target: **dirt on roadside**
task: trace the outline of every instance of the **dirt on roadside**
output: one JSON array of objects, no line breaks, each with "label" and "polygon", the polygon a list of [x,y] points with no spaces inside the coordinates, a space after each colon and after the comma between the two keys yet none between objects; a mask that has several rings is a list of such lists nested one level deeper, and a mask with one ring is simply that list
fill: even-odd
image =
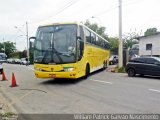
[{"label": "dirt on roadside", "polygon": [[5,114],[3,113],[10,112],[11,111],[10,107],[9,107],[7,102],[5,98],[3,97],[1,87],[0,88],[0,114]]}]

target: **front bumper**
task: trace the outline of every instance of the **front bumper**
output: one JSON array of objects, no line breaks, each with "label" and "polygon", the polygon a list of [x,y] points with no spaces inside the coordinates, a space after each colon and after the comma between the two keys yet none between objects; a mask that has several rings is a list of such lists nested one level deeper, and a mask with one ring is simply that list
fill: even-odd
[{"label": "front bumper", "polygon": [[67,78],[76,79],[77,77],[77,73],[75,71],[61,72],[47,72],[35,71],[35,76],[38,78]]}]

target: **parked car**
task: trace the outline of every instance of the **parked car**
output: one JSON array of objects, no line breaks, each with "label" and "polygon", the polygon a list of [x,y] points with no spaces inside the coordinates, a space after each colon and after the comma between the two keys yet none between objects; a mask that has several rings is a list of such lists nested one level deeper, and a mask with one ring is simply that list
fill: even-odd
[{"label": "parked car", "polygon": [[3,67],[1,63],[0,64],[0,73],[1,75],[3,71]]},{"label": "parked car", "polygon": [[156,57],[137,57],[139,58],[135,58],[129,61],[126,66],[126,72],[127,72],[129,77],[132,77],[136,75],[137,74],[139,74],[143,76],[143,75],[147,75],[160,76],[160,58]]},{"label": "parked car", "polygon": [[21,60],[19,59],[14,59],[14,63],[17,64],[21,64]]},{"label": "parked car", "polygon": [[27,65],[28,64],[29,66],[30,62],[31,61],[27,61],[26,58],[21,58],[21,63],[19,64],[23,65]]},{"label": "parked car", "polygon": [[129,60],[131,60],[135,58],[140,57],[139,55],[133,54],[134,55],[130,56]]},{"label": "parked car", "polygon": [[13,63],[14,61],[14,59],[13,58],[9,58],[8,60],[7,58],[7,63]]},{"label": "parked car", "polygon": [[110,56],[109,60],[109,64],[112,65],[118,63],[118,56],[117,55],[114,55]]}]

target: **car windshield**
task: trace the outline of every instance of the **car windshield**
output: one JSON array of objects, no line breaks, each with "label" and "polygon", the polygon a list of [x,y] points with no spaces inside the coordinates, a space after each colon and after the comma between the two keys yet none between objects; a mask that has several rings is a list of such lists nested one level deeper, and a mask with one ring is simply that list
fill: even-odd
[{"label": "car windshield", "polygon": [[35,63],[52,64],[70,63],[76,61],[76,40],[77,26],[73,24],[68,24],[70,25],[60,25],[50,26],[40,27],[37,32],[36,40],[35,44],[34,61]]}]

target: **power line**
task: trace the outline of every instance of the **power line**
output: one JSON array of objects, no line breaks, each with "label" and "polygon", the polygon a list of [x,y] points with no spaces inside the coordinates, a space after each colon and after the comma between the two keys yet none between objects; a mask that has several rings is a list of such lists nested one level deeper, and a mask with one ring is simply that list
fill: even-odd
[{"label": "power line", "polygon": [[96,16],[100,16],[109,12],[113,10],[118,8],[118,6],[114,6],[116,7],[112,7],[106,10],[101,12],[94,15],[94,16],[98,17]]},{"label": "power line", "polygon": [[[124,3],[123,6],[127,6],[133,4],[139,3],[145,0],[138,0],[134,2],[133,1],[131,2]],[[130,1],[131,1],[132,0],[130,0]]]},{"label": "power line", "polygon": [[62,12],[66,9],[73,5],[74,4],[80,0],[74,0],[73,2],[61,10],[54,15],[56,15],[60,14]]},{"label": "power line", "polygon": [[36,21],[38,22],[32,22],[28,24],[34,24],[39,23],[46,20],[56,16],[61,13],[65,10],[73,5],[79,1],[80,0],[72,0],[70,1],[61,8],[54,13],[54,15],[49,16],[49,17],[42,20]]},{"label": "power line", "polygon": [[[95,14],[96,15],[92,15],[90,18],[93,16],[98,17],[104,14],[111,12],[111,11],[116,9],[120,6],[117,5],[108,9]],[[122,5],[125,7],[126,6],[130,6],[128,5],[139,3],[145,0],[140,0],[142,1],[129,2],[125,3],[123,1]],[[130,1],[131,1],[132,0],[130,0]]]}]

